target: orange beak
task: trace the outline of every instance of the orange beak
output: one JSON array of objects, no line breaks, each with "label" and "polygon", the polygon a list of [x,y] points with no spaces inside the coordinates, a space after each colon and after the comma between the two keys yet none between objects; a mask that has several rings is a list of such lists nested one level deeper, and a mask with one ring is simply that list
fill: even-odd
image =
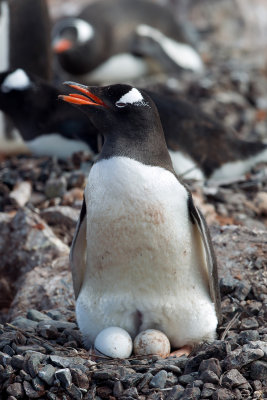
[{"label": "orange beak", "polygon": [[55,45],[53,47],[54,52],[58,54],[62,53],[67,50],[68,50],[73,47],[73,43],[70,40],[66,39],[62,39],[58,41],[57,41]]},{"label": "orange beak", "polygon": [[67,82],[63,83],[83,93],[84,95],[73,93],[75,94],[63,95],[59,95],[58,97],[63,100],[70,103],[74,104],[83,105],[90,105],[108,107],[101,99],[89,91],[87,87],[83,85],[72,82]]}]

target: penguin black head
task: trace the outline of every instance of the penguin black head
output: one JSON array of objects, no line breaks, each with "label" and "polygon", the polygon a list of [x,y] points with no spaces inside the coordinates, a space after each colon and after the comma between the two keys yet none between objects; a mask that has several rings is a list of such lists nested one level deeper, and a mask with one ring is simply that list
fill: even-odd
[{"label": "penguin black head", "polygon": [[[96,43],[96,33],[94,28],[91,24],[84,20],[79,18],[65,18],[57,23],[54,28],[53,37],[53,48],[55,53],[56,53],[60,63],[67,72],[74,74],[82,74],[86,73],[95,67],[97,60],[98,49]],[[77,64],[77,58],[79,61]]]},{"label": "penguin black head", "polygon": [[161,123],[157,108],[154,103],[145,91],[133,87],[125,84],[118,84],[101,87],[89,87],[71,82],[66,82],[66,84],[83,94],[73,93],[69,95],[64,95],[58,96],[63,100],[79,106],[87,115],[93,124],[104,137],[105,141],[101,154],[102,159],[115,155],[126,155],[141,161],[147,164],[155,165],[160,158],[163,165],[168,165],[168,169],[172,169]]}]

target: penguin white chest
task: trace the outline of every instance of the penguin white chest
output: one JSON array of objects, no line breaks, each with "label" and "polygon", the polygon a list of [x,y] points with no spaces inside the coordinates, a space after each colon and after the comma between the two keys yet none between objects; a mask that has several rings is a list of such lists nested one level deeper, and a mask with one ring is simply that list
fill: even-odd
[{"label": "penguin white chest", "polygon": [[[87,249],[85,278],[77,302],[76,308],[78,323],[88,343],[92,342],[97,333],[105,327],[114,325],[124,328],[133,336],[143,329],[152,328],[159,329],[165,332],[174,346],[183,345],[190,337],[191,342],[199,341],[199,335],[205,339],[213,337],[217,322],[213,304],[209,296],[207,273],[203,246],[190,220],[188,209],[188,193],[171,172],[162,168],[149,166],[125,157],[114,157],[97,163],[91,168],[85,193],[87,212]],[[199,317],[203,319],[202,324],[198,324]]]}]

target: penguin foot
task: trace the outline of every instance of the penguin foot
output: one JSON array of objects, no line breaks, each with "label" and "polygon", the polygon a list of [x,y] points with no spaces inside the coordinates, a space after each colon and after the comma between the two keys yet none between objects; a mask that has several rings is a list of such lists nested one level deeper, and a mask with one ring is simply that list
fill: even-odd
[{"label": "penguin foot", "polygon": [[182,357],[180,356],[185,355],[187,356],[192,352],[193,346],[186,345],[177,350],[170,353],[169,357],[174,357],[172,356],[178,357]]}]

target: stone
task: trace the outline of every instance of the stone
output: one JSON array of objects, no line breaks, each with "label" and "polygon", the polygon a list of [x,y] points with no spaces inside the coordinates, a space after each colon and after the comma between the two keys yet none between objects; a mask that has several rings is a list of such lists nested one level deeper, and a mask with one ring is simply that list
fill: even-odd
[{"label": "stone", "polygon": [[251,370],[250,375],[251,379],[260,380],[266,380],[267,378],[267,362],[263,361],[254,361],[251,366]]},{"label": "stone", "polygon": [[162,389],[166,386],[165,385],[167,378],[167,371],[163,370],[161,370],[152,378],[149,384],[149,387],[152,388],[158,388]]},{"label": "stone", "polygon": [[186,388],[179,399],[184,400],[197,400],[199,399],[201,394],[201,390],[197,387],[188,387],[190,388]]},{"label": "stone", "polygon": [[45,355],[41,353],[36,352],[27,353],[27,354],[25,358],[26,360],[26,368],[30,375],[34,378],[38,374],[40,367],[40,365],[45,358]]},{"label": "stone", "polygon": [[235,400],[235,395],[229,390],[225,388],[218,388],[212,395],[212,400]]},{"label": "stone", "polygon": [[2,352],[0,352],[0,364],[5,367],[9,365],[10,365],[11,361],[11,359],[10,355],[6,354]]},{"label": "stone", "polygon": [[139,391],[143,389],[146,385],[148,385],[151,380],[153,377],[153,375],[149,372],[148,372],[144,375],[143,379],[139,382],[138,387],[137,387]]},{"label": "stone", "polygon": [[203,388],[201,393],[201,397],[204,398],[210,398],[212,396],[216,389],[216,385],[209,383],[204,383]]},{"label": "stone", "polygon": [[79,400],[83,398],[83,396],[82,391],[78,387],[73,384],[69,385],[71,386],[66,387],[66,390],[69,395],[70,395],[71,399],[75,400]]},{"label": "stone", "polygon": [[36,328],[37,326],[37,322],[35,321],[33,321],[21,316],[17,316],[11,323],[11,324],[21,329],[26,331],[28,330],[32,330]]},{"label": "stone", "polygon": [[72,378],[70,370],[67,368],[63,368],[65,369],[60,369],[55,372],[55,376],[60,382],[62,386],[62,387],[67,388],[72,384]]},{"label": "stone", "polygon": [[21,383],[15,382],[17,383],[13,383],[8,386],[6,391],[8,395],[13,396],[18,399],[23,398],[24,394],[24,392],[23,387]]},{"label": "stone", "polygon": [[196,356],[189,358],[185,365],[184,375],[193,372],[198,371],[201,361],[212,358],[216,358],[219,360],[225,359],[226,355],[226,342],[217,340],[212,343],[208,344],[203,344],[201,348],[199,350]]},{"label": "stone", "polygon": [[79,369],[74,369],[72,368],[70,369],[72,377],[72,381],[78,388],[87,390],[89,387],[89,379],[87,375]]},{"label": "stone", "polygon": [[265,353],[260,349],[258,348],[254,349],[247,346],[249,345],[244,345],[242,349],[239,349],[235,350],[228,355],[223,362],[225,369],[228,370],[235,368],[239,369],[248,364],[263,357]]},{"label": "stone", "polygon": [[176,385],[172,387],[172,388],[167,396],[166,400],[178,400],[180,398],[184,391],[184,388],[180,385]]},{"label": "stone", "polygon": [[221,374],[221,366],[218,359],[214,358],[209,358],[211,359],[204,360],[200,363],[199,370],[199,372],[200,374],[207,370],[213,371],[219,378]]},{"label": "stone", "polygon": [[33,379],[32,380],[32,385],[34,389],[38,392],[43,392],[45,389],[45,387],[43,382],[38,376]]},{"label": "stone", "polygon": [[58,197],[62,197],[66,191],[67,185],[66,177],[62,176],[59,178],[50,179],[46,182],[45,189],[45,194],[48,199],[50,199]]},{"label": "stone", "polygon": [[26,203],[30,200],[32,192],[32,186],[30,182],[28,181],[23,181],[17,183],[12,191],[10,192],[9,197],[14,200],[19,207],[24,207]]},{"label": "stone", "polygon": [[33,321],[39,322],[45,320],[50,320],[51,318],[47,315],[39,311],[34,309],[29,309],[27,313],[27,318]]},{"label": "stone", "polygon": [[5,345],[3,349],[3,353],[8,354],[11,358],[15,353],[15,352],[9,345]]},{"label": "stone", "polygon": [[240,329],[254,329],[259,327],[259,325],[257,319],[255,317],[251,317],[249,318],[243,318],[241,321]]},{"label": "stone", "polygon": [[234,277],[228,276],[230,277],[224,277],[220,279],[219,283],[220,287],[220,291],[222,296],[232,293],[235,289],[238,283],[238,280],[233,278]]},{"label": "stone", "polygon": [[179,377],[178,379],[180,384],[185,385],[186,385],[192,382],[196,379],[197,373],[192,372],[191,374],[185,374]]},{"label": "stone", "polygon": [[201,373],[200,378],[204,383],[209,383],[218,384],[219,382],[219,378],[216,374],[216,373],[210,370],[206,370]]},{"label": "stone", "polygon": [[222,381],[222,385],[230,388],[234,388],[247,383],[247,381],[240,372],[236,369],[232,369],[223,375]]},{"label": "stone", "polygon": [[49,323],[46,321],[41,321],[38,325],[38,329],[42,329],[42,328],[47,326],[48,325],[56,329],[60,332],[64,331],[66,329],[73,329],[77,328],[77,325],[75,323],[59,320],[50,320]]},{"label": "stone", "polygon": [[47,208],[41,212],[41,216],[49,225],[53,226],[58,225],[62,226],[63,225],[68,229],[75,228],[78,218],[79,218],[80,210],[71,207],[65,206],[54,206],[56,207],[51,207]]},{"label": "stone", "polygon": [[26,396],[31,399],[37,398],[41,397],[44,393],[45,392],[36,391],[28,381],[24,381],[23,384],[23,386]]},{"label": "stone", "polygon": [[64,318],[62,314],[59,310],[49,310],[47,313],[47,315],[51,318],[55,320],[64,320]]},{"label": "stone", "polygon": [[240,301],[245,300],[249,293],[251,289],[251,285],[244,281],[245,282],[239,282],[236,288],[234,293],[234,297],[237,297]]},{"label": "stone", "polygon": [[38,375],[47,385],[52,386],[54,379],[56,368],[54,367],[50,364],[46,364],[45,366],[40,369],[39,368]]},{"label": "stone", "polygon": [[248,342],[253,341],[257,341],[259,338],[259,332],[256,330],[243,330],[239,335],[238,342],[241,344],[246,344]]},{"label": "stone", "polygon": [[122,394],[124,390],[122,383],[120,381],[116,381],[114,382],[113,391],[113,396],[116,398],[121,397]]},{"label": "stone", "polygon": [[60,334],[57,328],[49,323],[48,321],[46,324],[42,325],[42,327],[38,327],[37,330],[37,331],[40,335],[41,336],[46,339],[57,339],[60,335]]},{"label": "stone", "polygon": [[14,355],[13,357],[12,355],[11,363],[12,367],[16,369],[22,369],[24,364],[24,357],[21,355]]}]

